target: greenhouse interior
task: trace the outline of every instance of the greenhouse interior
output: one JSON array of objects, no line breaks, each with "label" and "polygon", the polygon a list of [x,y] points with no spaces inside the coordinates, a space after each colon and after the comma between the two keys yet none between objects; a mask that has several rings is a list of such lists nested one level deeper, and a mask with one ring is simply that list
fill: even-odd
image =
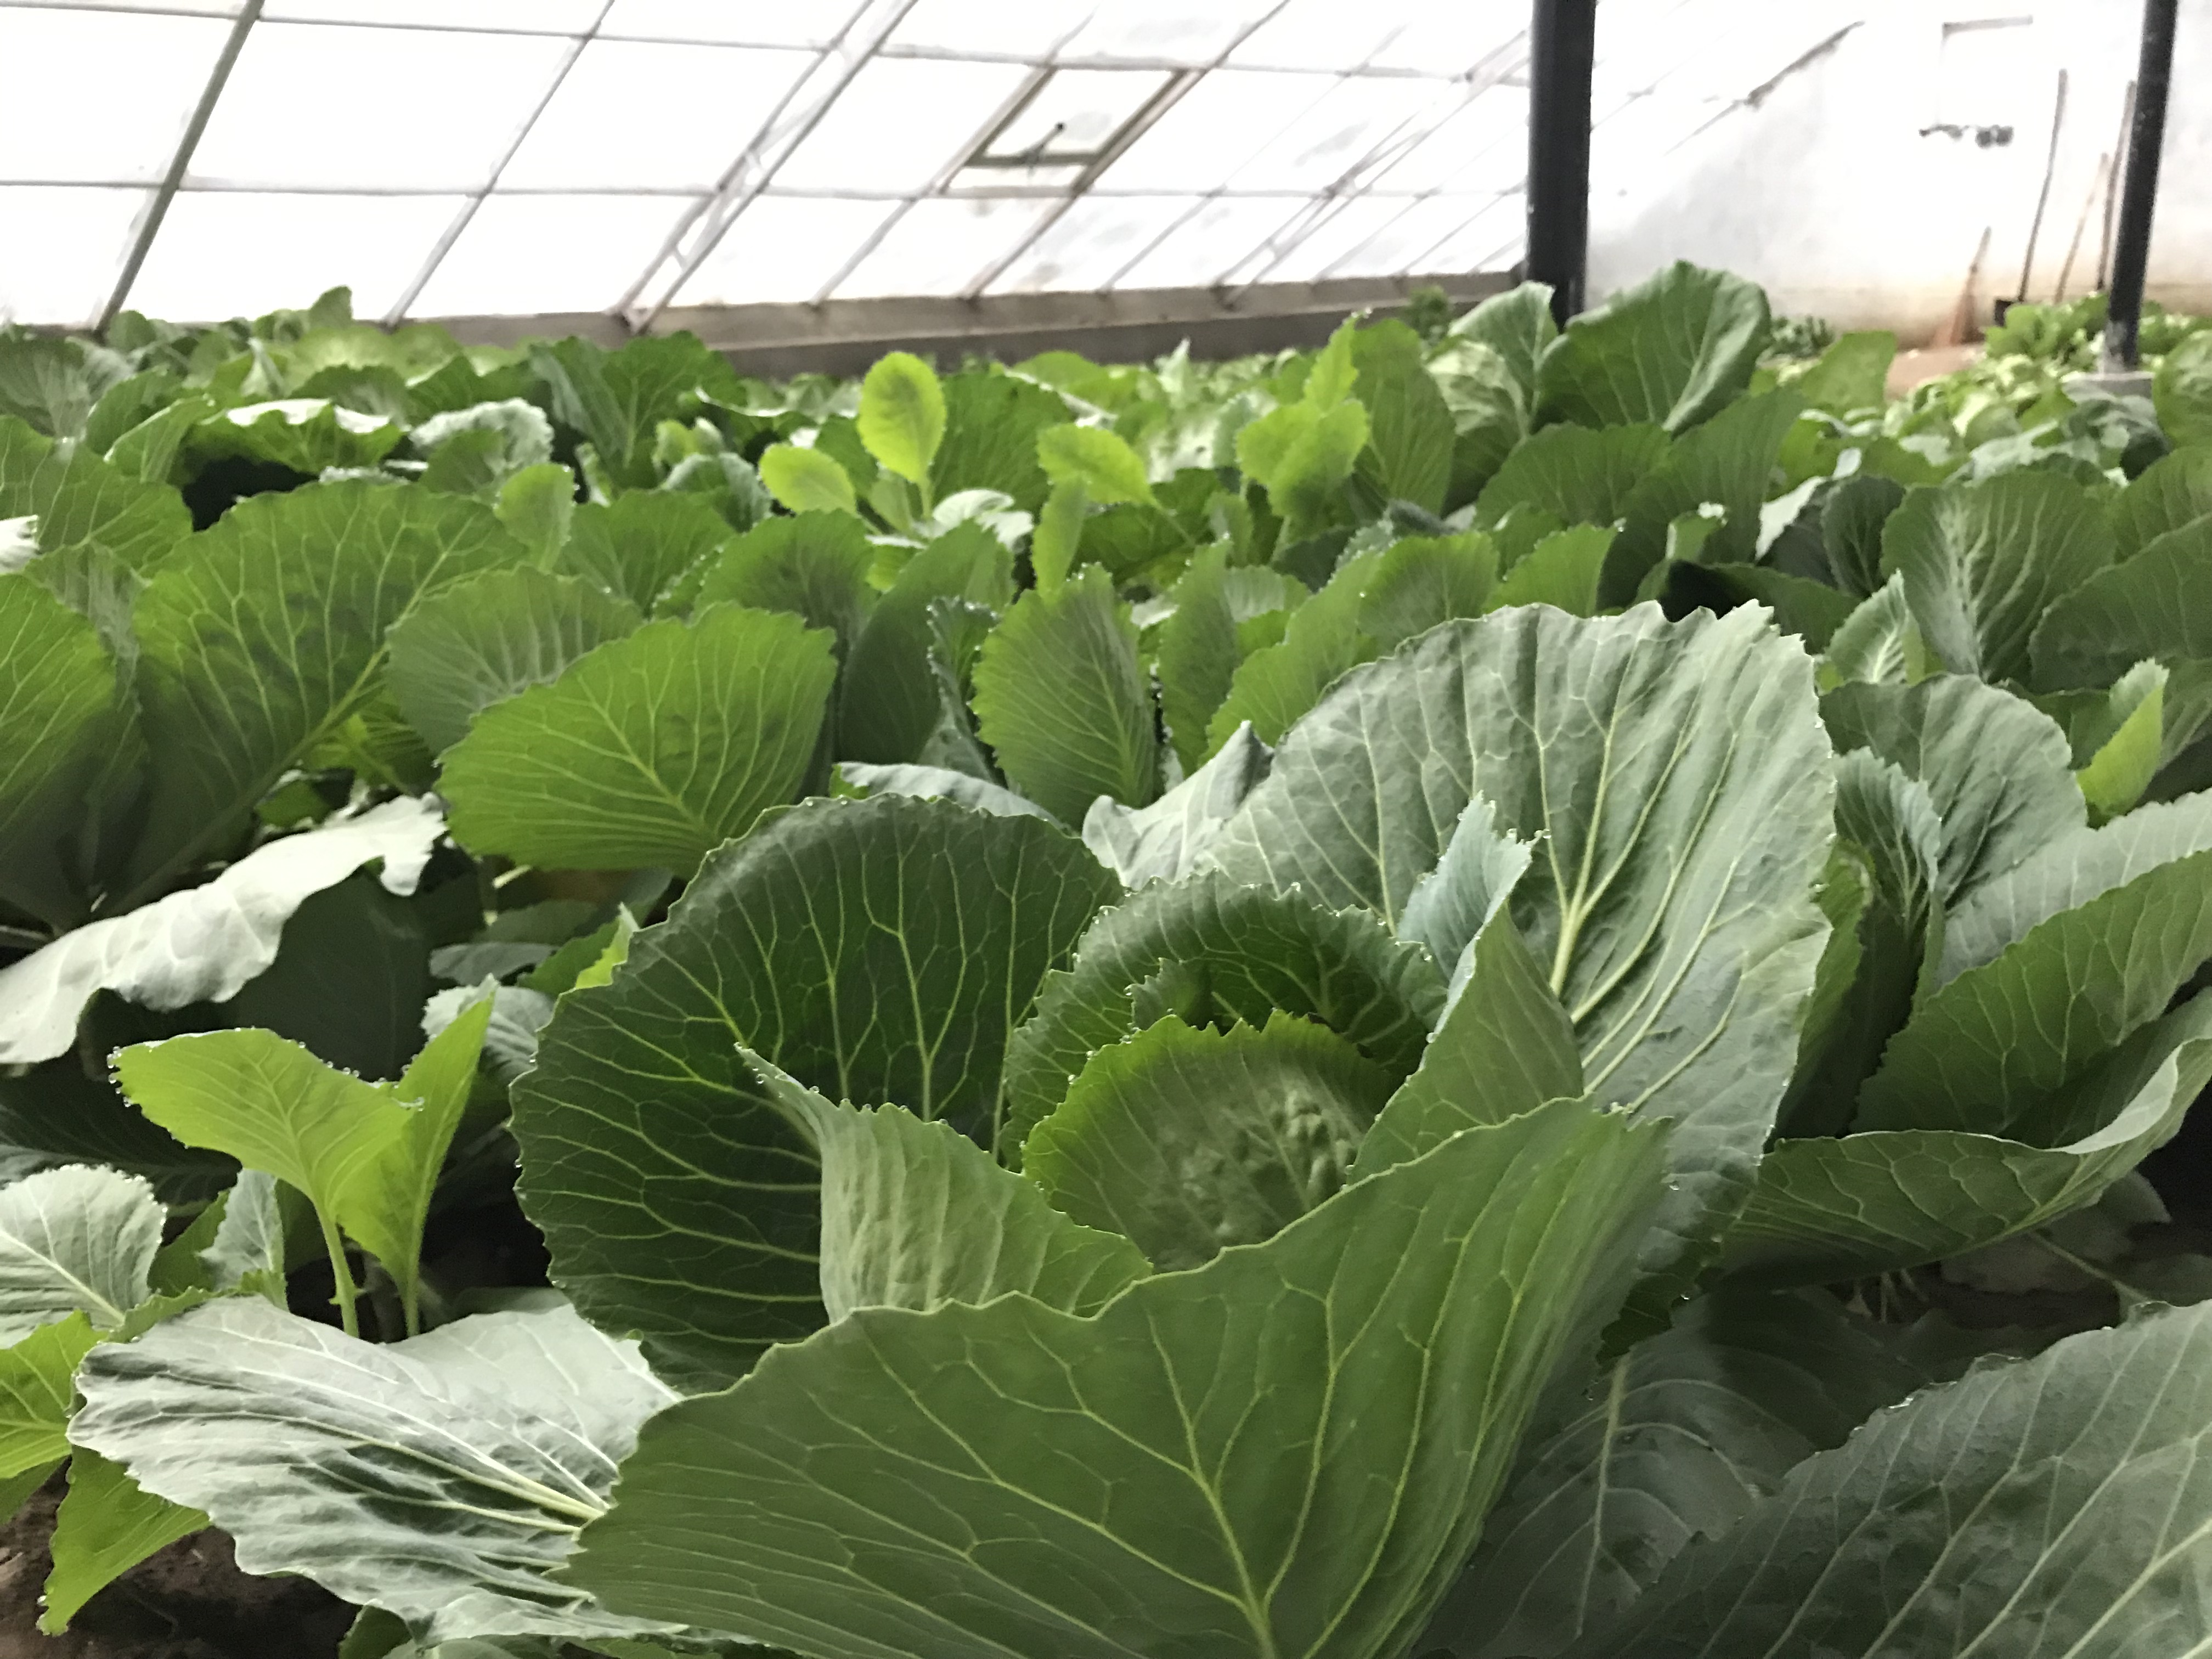
[{"label": "greenhouse interior", "polygon": [[0,1659],[2185,1659],[2212,1651],[2212,0],[0,0]]}]

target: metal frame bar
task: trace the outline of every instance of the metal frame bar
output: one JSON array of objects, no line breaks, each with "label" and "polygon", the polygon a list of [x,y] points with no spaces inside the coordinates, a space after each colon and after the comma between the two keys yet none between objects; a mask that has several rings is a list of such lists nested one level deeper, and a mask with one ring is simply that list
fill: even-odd
[{"label": "metal frame bar", "polygon": [[264,0],[248,0],[236,15],[164,174],[138,228],[117,280],[98,316],[94,329],[103,335],[119,313],[184,179],[189,165],[250,32],[260,15]]},{"label": "metal frame bar", "polygon": [[[1231,300],[1265,279],[1356,199],[1390,199],[1387,194],[1358,188],[1362,179],[1377,172],[1387,172],[1480,97],[1527,64],[1527,34],[1524,31],[1500,46],[1466,74],[1463,92],[1455,99],[1439,97],[1425,111],[1416,112],[1346,169],[1290,222],[1224,271],[1214,285],[1224,288],[1246,264],[1273,252],[1273,256],[1230,295]],[[1420,192],[1407,208],[1387,222],[1394,225],[1419,202],[1451,192],[1431,191]]]},{"label": "metal frame bar", "polygon": [[[903,198],[826,281],[819,286],[808,303],[821,305],[866,260],[920,201],[941,197],[978,145],[984,143],[1049,79],[1056,66],[1048,61],[1031,67],[1014,92],[994,109],[989,118],[918,192]],[[1073,30],[1054,46],[1073,37]]]},{"label": "metal frame bar", "polygon": [[1587,257],[1596,0],[1535,0],[1530,33],[1531,99],[1528,132],[1527,266],[1530,278],[1551,285],[1554,315],[1563,324],[1583,308]]},{"label": "metal frame bar", "polygon": [[[179,193],[362,198],[375,199],[468,196],[471,187],[455,185],[385,186],[283,184],[202,179]],[[706,199],[696,187],[527,185],[506,187],[495,192],[503,197],[660,198],[693,201]],[[788,200],[906,202],[920,198],[912,191],[855,188],[773,186],[761,192],[763,198]],[[0,189],[76,189],[142,192],[154,188],[157,180],[0,177]],[[947,199],[1060,199],[1067,193],[1065,185],[950,185],[938,195]],[[1314,198],[1310,190],[1255,187],[1212,192],[1226,199],[1307,201]],[[1476,195],[1482,191],[1433,187],[1425,189],[1370,190],[1362,195],[1414,203],[1441,196]],[[1103,186],[1085,192],[1099,198],[1138,200],[1191,194],[1172,189]]]},{"label": "metal frame bar", "polygon": [[2136,89],[2114,247],[2107,323],[2102,345],[2100,368],[2107,374],[2136,370],[2139,362],[2139,329],[2166,118],[2179,0],[2144,0]]},{"label": "metal frame bar", "polygon": [[[868,63],[875,58],[918,0],[860,0],[834,40],[819,50],[808,69],[794,81],[718,182],[714,191],[678,218],[652,260],[611,308],[636,331],[644,331],[718,246],[732,225],[769,185],[787,161],[811,134]],[[672,258],[678,269],[650,305],[641,304],[641,298]],[[708,223],[688,252],[678,253],[685,238],[703,217]],[[828,86],[815,84],[829,71]],[[807,101],[793,109],[804,93]]]},{"label": "metal frame bar", "polygon": [[604,0],[597,16],[583,34],[574,37],[540,98],[532,108],[478,189],[471,192],[440,236],[416,274],[386,312],[382,320],[386,327],[398,326],[472,221],[556,96],[615,4],[615,0]]}]

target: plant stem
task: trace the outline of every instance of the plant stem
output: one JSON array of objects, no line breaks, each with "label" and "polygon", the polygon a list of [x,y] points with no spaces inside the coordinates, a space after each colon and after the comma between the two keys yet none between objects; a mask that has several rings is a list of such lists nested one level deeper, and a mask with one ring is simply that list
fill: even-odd
[{"label": "plant stem", "polygon": [[349,1268],[344,1245],[334,1221],[318,1205],[317,1216],[334,1274],[334,1301],[338,1308],[344,1334],[359,1337],[356,1303],[359,1291]]}]

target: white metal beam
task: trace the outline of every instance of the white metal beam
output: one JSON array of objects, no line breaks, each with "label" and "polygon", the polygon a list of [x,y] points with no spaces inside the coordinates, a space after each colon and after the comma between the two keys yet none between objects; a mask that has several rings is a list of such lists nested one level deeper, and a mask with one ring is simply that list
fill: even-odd
[{"label": "white metal beam", "polygon": [[[731,226],[763,191],[911,10],[918,0],[862,0],[833,42],[821,50],[809,70],[795,81],[719,182],[716,190],[679,219],[647,267],[617,301],[614,310],[642,332],[718,246]],[[672,258],[678,263],[675,273],[648,303],[642,297]],[[684,240],[696,227],[698,232],[686,249]]]},{"label": "white metal beam", "polygon": [[190,162],[246,39],[263,9],[264,0],[246,0],[235,18],[161,179],[135,234],[120,273],[97,318],[95,328],[103,334],[121,310],[189,167]]},{"label": "white metal beam", "polygon": [[605,0],[585,33],[573,38],[540,98],[535,103],[478,189],[471,191],[432,247],[424,262],[387,311],[382,321],[386,327],[397,326],[406,316],[432,276],[471,222],[558,92],[575,64],[614,6],[614,0]]}]

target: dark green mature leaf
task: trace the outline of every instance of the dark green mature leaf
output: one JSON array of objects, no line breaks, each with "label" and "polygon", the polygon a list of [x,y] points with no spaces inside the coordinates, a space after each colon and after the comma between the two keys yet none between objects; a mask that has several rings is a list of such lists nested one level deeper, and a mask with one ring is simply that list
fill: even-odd
[{"label": "dark green mature leaf", "polygon": [[1865,1129],[1945,1128],[2007,1134],[2133,1030],[2154,1019],[2212,950],[2212,797],[2193,796],[2144,808],[2096,830],[2079,830],[2052,842],[1978,891],[1948,919],[1936,984],[1893,1041],[1861,1097],[1858,1123]]},{"label": "dark green mature leaf", "polygon": [[1295,1653],[1326,1659],[1377,1659],[1407,1650],[1479,1529],[1536,1395],[1609,1276],[1606,1266],[1644,1218],[1657,1179],[1656,1137],[1574,1107],[1462,1136],[1425,1158],[1351,1188],[1267,1243],[1133,1286],[1092,1320],[1076,1319],[1016,1295],[984,1307],[862,1313],[768,1359],[734,1391],[676,1407],[645,1430],[614,1513],[591,1528],[570,1574],[619,1607],[667,1614],[821,1653],[951,1659]]},{"label": "dark green mature leaf", "polygon": [[732,527],[706,500],[695,495],[640,490],[621,495],[610,504],[587,503],[575,507],[561,557],[566,568],[650,614],[667,606],[681,592],[686,575],[702,568],[732,540]]},{"label": "dark green mature leaf", "polygon": [[2153,380],[2153,399],[2160,427],[2176,445],[2191,446],[2212,442],[2212,331],[2199,329],[2191,332],[2160,362]]},{"label": "dark green mature leaf", "polygon": [[326,1063],[370,1079],[396,1078],[422,1042],[421,1011],[431,992],[429,908],[392,893],[363,871],[307,896],[285,921],[274,960],[218,1008],[197,1010],[185,1018],[192,1023],[264,1027],[301,1044]]},{"label": "dark green mature leaf", "polygon": [[[195,474],[222,460],[236,458],[282,466],[313,478],[327,468],[375,467],[406,435],[399,422],[341,407],[325,398],[289,398],[222,410],[198,422],[182,437],[179,464],[185,474]],[[450,487],[450,480],[441,479],[433,488]]]},{"label": "dark green mature leaf", "polygon": [[1779,1142],[1762,1162],[1755,1191],[1729,1237],[1723,1267],[1755,1282],[1786,1285],[1827,1283],[1911,1267],[1987,1246],[2086,1207],[2175,1133],[2190,1105],[2212,1074],[2212,1005],[2201,997],[2133,1036],[2081,1080],[2022,1121],[2014,1139],[1950,1129],[1905,1129]]},{"label": "dark green mature leaf", "polygon": [[1902,577],[1893,574],[1877,592],[1860,604],[1832,635],[1820,668],[1820,683],[1825,689],[1848,683],[1905,684],[1911,669],[1926,655],[1907,602]]},{"label": "dark green mature leaf", "polygon": [[81,917],[72,846],[85,813],[85,793],[107,758],[124,718],[115,665],[94,627],[27,574],[0,574],[0,899],[59,927]]},{"label": "dark green mature leaf", "polygon": [[641,932],[611,985],[567,995],[541,1039],[538,1067],[514,1089],[514,1130],[523,1152],[523,1203],[549,1240],[555,1278],[595,1322],[643,1334],[658,1364],[722,1380],[743,1373],[766,1344],[805,1334],[822,1321],[816,1280],[817,1160],[737,1058],[740,1041],[805,1084],[847,1100],[896,1103],[988,1139],[1004,1111],[1000,1068],[1009,1032],[1115,883],[1075,838],[1038,818],[989,817],[951,805],[895,796],[806,805],[770,816],[750,836],[710,858],[663,925]]},{"label": "dark green mature leaf", "polygon": [[1862,473],[1842,481],[1827,497],[1820,514],[1821,541],[1830,569],[1846,592],[1861,600],[1880,590],[1884,579],[1881,566],[1882,533],[1887,520],[1905,499],[1905,488],[1889,477]]},{"label": "dark green mature leaf", "polygon": [[1538,367],[1538,416],[1600,426],[1652,422],[1676,434],[1711,416],[1743,390],[1766,343],[1770,320],[1766,297],[1756,285],[1736,276],[1680,262],[1571,321],[1560,337],[1546,349]]},{"label": "dark green mature leaf", "polygon": [[1230,693],[1237,669],[1249,654],[1279,640],[1291,611],[1306,599],[1308,591],[1296,578],[1269,569],[1228,566],[1228,547],[1218,544],[1200,550],[1173,591],[1176,610],[1158,628],[1156,663],[1163,714],[1171,742],[1186,772],[1195,771],[1208,753],[1208,723]]},{"label": "dark green mature leaf", "polygon": [[1693,1267],[1742,1198],[1796,1059],[1797,1012],[1810,986],[1826,926],[1811,896],[1832,841],[1830,750],[1815,711],[1809,662],[1752,611],[1670,623],[1649,605],[1619,617],[1583,621],[1535,606],[1439,628],[1386,661],[1354,671],[1285,742],[1273,771],[1216,844],[1215,862],[1232,878],[1280,890],[1297,883],[1323,904],[1368,906],[1395,925],[1478,792],[1496,805],[1499,827],[1543,848],[1510,905],[1553,989],[1573,1017],[1587,1085],[1595,1100],[1677,1121],[1670,1152],[1676,1178],[1648,1265]]},{"label": "dark green mature leaf", "polygon": [[84,433],[90,411],[103,394],[130,374],[130,362],[119,354],[87,340],[30,334],[11,327],[0,344],[0,409],[8,417],[21,419],[51,438],[73,439]]},{"label": "dark green mature leaf", "polygon": [[1455,433],[1452,412],[1423,361],[1424,349],[1419,336],[1402,322],[1389,319],[1360,329],[1352,337],[1351,351],[1357,374],[1352,395],[1367,412],[1369,445],[1360,461],[1361,473],[1385,500],[1407,501],[1431,513],[1442,512],[1450,481]]},{"label": "dark green mature leaf", "polygon": [[222,1192],[236,1173],[234,1163],[225,1158],[186,1148],[149,1121],[101,1077],[88,1076],[73,1057],[58,1063],[32,1066],[12,1077],[0,1072],[0,1166],[14,1176],[74,1162],[95,1163],[142,1176],[167,1203],[204,1203]]},{"label": "dark green mature leaf", "polygon": [[838,750],[843,758],[873,763],[903,763],[919,760],[940,718],[936,684],[931,666],[931,605],[942,599],[969,601],[998,611],[1012,600],[1012,556],[1003,543],[980,525],[963,524],[930,544],[910,558],[873,611],[848,655],[845,691],[841,702]]},{"label": "dark green mature leaf", "polygon": [[1612,524],[1623,516],[1636,487],[1662,462],[1671,447],[1666,432],[1652,425],[1610,427],[1594,431],[1580,426],[1563,425],[1539,431],[1517,447],[1485,488],[1476,504],[1475,523],[1494,527],[1514,508],[1533,508],[1556,517],[1561,526]]},{"label": "dark green mature leaf", "polygon": [[766,520],[732,542],[701,580],[696,602],[701,605],[727,600],[757,610],[787,612],[803,617],[810,627],[830,630],[836,637],[839,657],[848,660],[877,599],[866,576],[875,554],[861,521],[848,514],[815,512]]},{"label": "dark green mature leaf", "polygon": [[148,1492],[204,1511],[235,1540],[239,1565],[249,1573],[300,1573],[346,1599],[398,1613],[428,1643],[476,1634],[550,1634],[586,1639],[667,1629],[610,1614],[552,1577],[581,1524],[606,1511],[606,1495],[643,1419],[677,1398],[644,1368],[634,1345],[604,1338],[567,1310],[477,1316],[395,1345],[375,1346],[285,1313],[257,1297],[211,1303],[160,1324],[134,1342],[102,1345],[82,1370],[85,1406],[70,1425],[71,1439],[120,1465]]},{"label": "dark green mature leaf", "polygon": [[1239,1024],[1224,1031],[1194,1028],[1170,1017],[1092,1056],[1054,1111],[1031,1131],[1023,1147],[1023,1170],[1054,1205],[1079,1221],[1124,1236],[1163,1272],[1197,1267],[1228,1246],[1261,1243],[1331,1197],[1341,1188],[1360,1139],[1390,1094],[1395,1079],[1326,1027],[1279,1012],[1261,1029]]},{"label": "dark green mature leaf", "polygon": [[708,853],[796,793],[813,754],[836,672],[830,636],[788,615],[717,605],[689,621],[667,617],[588,652],[559,678],[487,708],[443,758],[441,787],[451,801],[453,835],[470,848],[547,866],[613,869],[659,866],[689,873]]},{"label": "dark green mature leaf", "polygon": [[2212,657],[2212,624],[2206,617],[2212,602],[2212,515],[2155,538],[2124,562],[2100,571],[2054,602],[2034,630],[2032,647],[2035,683],[2046,688],[2106,685],[2141,659]]},{"label": "dark green mature leaf", "polygon": [[944,380],[943,441],[928,463],[932,495],[939,501],[962,491],[982,488],[1004,492],[1022,510],[1033,514],[1041,510],[1050,485],[1036,454],[1038,434],[1048,428],[1066,422],[1071,412],[1065,400],[1047,387],[994,368],[969,369]]},{"label": "dark green mature leaf", "polygon": [[2192,1652],[2212,1638],[2212,1619],[2197,1589],[2212,1503],[2199,1474],[2212,1407],[2212,1304],[2150,1312],[2124,1327],[2068,1337],[2031,1360],[1986,1365],[1872,1421],[1842,1447],[1805,1462],[1722,1539],[1688,1549],[1625,1618],[1577,1644],[1577,1659],[1767,1659],[1814,1653],[1862,1659],[1892,1654],[2162,1656]]},{"label": "dark green mature leaf", "polygon": [[629,490],[648,489],[657,482],[653,450],[658,422],[678,415],[678,399],[695,391],[738,392],[734,374],[726,361],[687,331],[666,336],[638,336],[611,353],[577,338],[532,347],[529,363],[550,390],[554,418],[589,440],[614,482]]},{"label": "dark green mature leaf", "polygon": [[99,1331],[113,1331],[149,1294],[148,1273],[160,1243],[164,1214],[149,1185],[141,1179],[105,1169],[73,1165],[37,1173],[0,1189],[0,1344],[13,1345],[43,1326],[82,1312]]},{"label": "dark green mature leaf", "polygon": [[130,875],[144,894],[225,840],[289,763],[369,700],[384,670],[386,630],[418,597],[470,574],[524,561],[525,552],[483,506],[404,485],[345,481],[247,499],[159,567],[140,596],[134,620],[141,646],[137,684],[150,759],[151,796]]},{"label": "dark green mature leaf", "polygon": [[945,800],[988,814],[1007,816],[1033,816],[1057,824],[1059,820],[1033,801],[1006,787],[970,774],[937,766],[913,764],[873,765],[863,763],[839,763],[838,776],[856,795],[890,794]]},{"label": "dark green mature leaf", "polygon": [[1512,1487],[1486,1528],[1482,1545],[1428,1633],[1462,1659],[1546,1659],[1625,1610],[1682,1550],[1733,1525],[1808,1455],[1841,1444],[1867,1416],[1904,1398],[1929,1379],[1844,1316],[1830,1298],[1723,1291],[1689,1304],[1669,1330],[1645,1340],[1606,1368],[1578,1413],[1523,1453]]},{"label": "dark green mature leaf", "polygon": [[[1856,610],[1850,597],[1820,580],[1794,575],[1763,564],[1738,562],[1697,567],[1697,574],[1712,582],[1734,600],[1761,604],[1771,611],[1778,629],[1802,640],[1808,651],[1819,652],[1826,648],[1839,629]],[[1678,587],[1666,595],[1670,599],[1680,591]]]},{"label": "dark green mature leaf", "polygon": [[814,1146],[821,1164],[821,1289],[825,1311],[833,1322],[864,1308],[896,1307],[924,1312],[947,1303],[981,1304],[1016,1291],[1066,1312],[1087,1316],[1151,1271],[1142,1255],[1127,1238],[1081,1226],[1053,1207],[1034,1184],[1004,1170],[981,1147],[944,1121],[927,1122],[896,1105],[867,1108],[834,1104],[750,1052],[740,1050],[771,1098]]},{"label": "dark green mature leaf", "polygon": [[191,529],[191,516],[179,494],[164,482],[144,482],[108,464],[83,445],[65,453],[19,421],[0,415],[0,519],[37,515],[37,546],[46,555],[87,545],[102,548],[132,569],[146,569],[185,539]]},{"label": "dark green mature leaf", "polygon": [[1273,1011],[1318,1019],[1395,1077],[1412,1073],[1444,1000],[1443,979],[1425,948],[1394,939],[1371,915],[1324,908],[1303,890],[1276,892],[1207,873],[1182,882],[1150,885],[1103,915],[1084,934],[1073,966],[1046,979],[1035,1016],[1016,1033],[1006,1056],[1007,1118],[999,1150],[1010,1158],[1032,1127],[1057,1107],[1091,1055],[1172,1012],[1188,1024],[1264,1025]]},{"label": "dark green mature leaf", "polygon": [[1708,565],[1753,562],[1759,556],[1761,507],[1768,497],[1782,444],[1805,404],[1796,392],[1784,390],[1739,399],[1674,443],[1652,471],[1638,482],[1621,507],[1627,524],[1612,550],[1603,587],[1617,604],[1632,600],[1646,573],[1668,556],[1668,526],[1677,518],[1714,502],[1726,514],[1699,548],[1697,561]]},{"label": "dark green mature leaf", "polygon": [[2042,846],[2085,825],[2086,810],[2072,776],[2066,737],[2053,721],[2021,699],[1967,676],[1941,675],[1913,685],[1858,684],[1842,686],[1823,696],[1821,715],[1839,752],[1867,747],[1927,787],[1942,826],[1941,897],[1946,906],[1961,902],[1984,884],[2007,872]]},{"label": "dark green mature leaf", "polygon": [[2028,676],[2031,634],[2052,604],[2113,562],[2112,532],[2081,486],[2050,472],[2022,469],[1984,480],[1914,489],[1885,524],[1884,568],[1902,575],[1905,598],[1929,649],[1943,667],[1994,681]]},{"label": "dark green mature leaf", "polygon": [[529,688],[556,679],[570,665],[598,646],[635,632],[643,621],[635,605],[582,580],[522,567],[489,572],[455,585],[418,604],[391,629],[387,684],[401,711],[433,753],[459,743],[475,716],[487,708]]},{"label": "dark green mature leaf", "polygon": [[1357,625],[1380,652],[1387,652],[1442,622],[1480,615],[1487,607],[1496,580],[1498,554],[1491,538],[1477,532],[1458,535],[1405,538],[1383,550],[1362,593]]},{"label": "dark green mature leaf", "polygon": [[337,816],[310,830],[268,841],[201,886],[176,892],[127,914],[91,922],[0,969],[0,1066],[46,1061],[70,1050],[85,1005],[105,988],[144,1006],[164,1010],[230,998],[275,962],[285,922],[309,896],[336,885],[368,860],[382,860],[382,882],[388,890],[411,892],[444,823],[432,804],[403,796],[356,815]]},{"label": "dark green mature leaf", "polygon": [[2177,449],[2148,466],[2107,503],[2106,512],[2113,530],[2118,556],[2123,562],[2164,535],[2212,514],[2212,443],[2200,443]]},{"label": "dark green mature leaf", "polygon": [[1136,631],[1105,570],[1093,565],[1052,594],[1036,589],[1024,593],[985,641],[975,669],[975,707],[980,731],[1011,783],[1066,822],[1080,823],[1094,799],[1103,795],[1135,807],[1148,804],[1159,792],[1157,721],[1150,685],[1138,662]]}]

